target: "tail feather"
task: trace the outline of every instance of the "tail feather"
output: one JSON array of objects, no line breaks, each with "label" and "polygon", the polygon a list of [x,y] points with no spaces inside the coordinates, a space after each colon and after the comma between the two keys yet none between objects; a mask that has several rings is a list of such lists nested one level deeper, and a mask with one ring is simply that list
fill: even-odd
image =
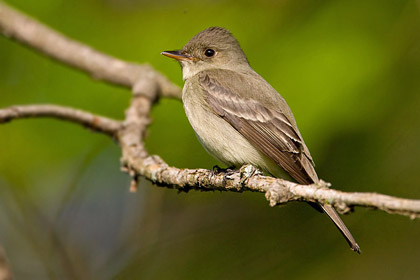
[{"label": "tail feather", "polygon": [[334,223],[336,227],[340,230],[341,234],[343,235],[350,246],[352,250],[360,254],[361,252],[359,245],[356,242],[351,233],[348,229],[335,210],[331,205],[324,204],[320,204],[321,207],[324,211]]},{"label": "tail feather", "polygon": [[[322,209],[329,217],[333,221],[335,225],[340,231],[342,235],[343,235],[350,246],[352,250],[360,254],[361,252],[359,245],[356,242],[351,233],[348,229],[335,210],[331,205],[327,204],[318,204]],[[314,167],[310,158],[305,154],[301,159],[300,163],[302,164],[303,169],[307,175],[305,179],[303,180],[299,178],[295,178],[299,183],[304,184],[311,184],[319,181],[318,177],[315,171]],[[314,203],[309,203],[312,205]],[[317,209],[319,207],[314,207]]]}]

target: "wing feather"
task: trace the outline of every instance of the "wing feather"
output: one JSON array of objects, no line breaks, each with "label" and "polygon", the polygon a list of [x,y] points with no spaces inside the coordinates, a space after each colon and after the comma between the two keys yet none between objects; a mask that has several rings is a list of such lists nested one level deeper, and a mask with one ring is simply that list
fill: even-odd
[{"label": "wing feather", "polygon": [[300,183],[313,183],[317,178],[310,156],[305,153],[307,149],[298,132],[284,113],[279,110],[268,108],[257,101],[249,98],[242,97],[241,93],[235,91],[230,84],[232,80],[225,84],[221,84],[219,79],[214,79],[212,71],[203,71],[199,76],[199,82],[205,94],[205,98],[214,113],[224,119],[259,150],[274,161]]}]

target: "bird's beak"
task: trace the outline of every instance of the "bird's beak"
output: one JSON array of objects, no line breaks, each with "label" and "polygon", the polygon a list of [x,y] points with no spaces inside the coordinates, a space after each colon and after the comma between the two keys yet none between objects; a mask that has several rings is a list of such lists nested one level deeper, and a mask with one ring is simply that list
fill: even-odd
[{"label": "bird's beak", "polygon": [[174,51],[165,51],[161,52],[161,54],[171,58],[175,59],[179,61],[180,60],[193,60],[193,57],[189,56],[190,55],[183,54],[181,50],[178,50]]}]

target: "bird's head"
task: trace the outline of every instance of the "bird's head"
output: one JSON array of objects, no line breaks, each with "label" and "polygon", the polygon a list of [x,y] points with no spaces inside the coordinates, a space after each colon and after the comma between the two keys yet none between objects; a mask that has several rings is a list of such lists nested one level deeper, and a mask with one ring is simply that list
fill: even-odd
[{"label": "bird's head", "polygon": [[201,71],[211,69],[227,69],[237,71],[249,68],[249,64],[245,55],[238,42],[228,30],[220,27],[210,27],[194,36],[181,50],[171,51],[165,51],[160,54],[176,59],[181,65],[183,69],[183,75],[185,80]]}]

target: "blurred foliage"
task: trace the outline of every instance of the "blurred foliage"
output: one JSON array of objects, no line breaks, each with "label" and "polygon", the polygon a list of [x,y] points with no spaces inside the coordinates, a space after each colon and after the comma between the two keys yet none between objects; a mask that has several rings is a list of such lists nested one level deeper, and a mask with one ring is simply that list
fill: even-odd
[{"label": "blurred foliage", "polygon": [[[326,217],[301,203],[271,209],[261,194],[199,193],[178,194],[174,191],[153,186],[143,179],[137,194],[128,193],[129,178],[119,170],[119,148],[108,138],[69,123],[53,120],[27,119],[0,125],[0,243],[4,246],[17,279],[280,279],[417,279],[419,274],[420,248],[420,221],[361,208],[344,219],[364,251],[360,256],[350,251],[342,237]],[[160,51],[180,48],[196,33],[210,26],[223,26],[231,30],[239,40],[253,67],[284,96],[293,110],[301,131],[316,163],[320,177],[333,183],[333,187],[347,191],[371,191],[411,198],[420,198],[420,10],[418,1],[391,0],[343,1],[287,0],[235,1],[57,0],[8,0],[6,2],[67,35],[102,51],[126,60],[149,63],[182,87],[181,71],[176,63],[160,55]],[[55,103],[84,109],[100,114],[121,119],[131,96],[127,90],[105,85],[0,36],[0,108],[17,104]],[[176,167],[209,168],[217,163],[201,147],[187,121],[180,101],[162,100],[154,109],[147,144],[149,151],[159,155]]]}]

